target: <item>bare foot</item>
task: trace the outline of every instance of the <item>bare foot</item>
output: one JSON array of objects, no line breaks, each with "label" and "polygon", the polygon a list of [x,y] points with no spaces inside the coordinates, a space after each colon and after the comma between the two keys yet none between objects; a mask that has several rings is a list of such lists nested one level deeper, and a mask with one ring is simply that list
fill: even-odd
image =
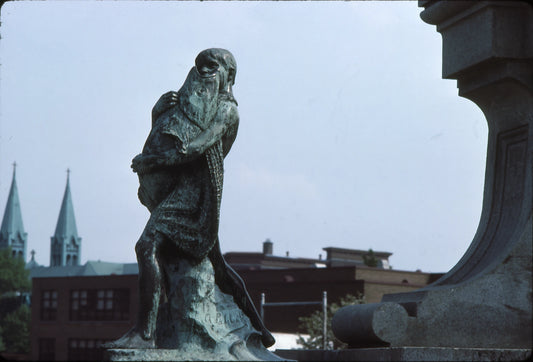
[{"label": "bare foot", "polygon": [[106,349],[156,349],[154,339],[147,340],[142,337],[140,332],[134,327],[118,340],[102,344],[102,347]]}]

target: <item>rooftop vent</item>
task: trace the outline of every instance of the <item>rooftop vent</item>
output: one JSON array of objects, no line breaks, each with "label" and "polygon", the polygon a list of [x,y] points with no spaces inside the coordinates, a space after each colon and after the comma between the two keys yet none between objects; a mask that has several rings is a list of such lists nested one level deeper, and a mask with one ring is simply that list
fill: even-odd
[{"label": "rooftop vent", "polygon": [[269,240],[271,239],[267,239],[267,240],[263,242],[263,254],[266,255],[272,255],[273,253],[273,243]]}]

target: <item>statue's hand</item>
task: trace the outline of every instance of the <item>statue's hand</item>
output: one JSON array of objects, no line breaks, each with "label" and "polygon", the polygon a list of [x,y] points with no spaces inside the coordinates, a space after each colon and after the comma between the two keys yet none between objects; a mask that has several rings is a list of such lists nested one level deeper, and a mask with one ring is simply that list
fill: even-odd
[{"label": "statue's hand", "polygon": [[155,169],[165,165],[167,161],[165,157],[161,157],[160,155],[148,155],[138,154],[132,161],[131,167],[135,173],[144,173],[149,172]]},{"label": "statue's hand", "polygon": [[142,154],[138,154],[132,161],[131,168],[132,168],[134,172],[136,172],[142,168],[142,159],[143,155]]},{"label": "statue's hand", "polygon": [[157,117],[164,112],[172,107],[177,104],[178,100],[178,93],[174,91],[169,91],[161,96],[154,106],[152,112],[152,117],[155,118]]},{"label": "statue's hand", "polygon": [[185,155],[192,156],[198,156],[200,153],[200,148],[193,141],[193,142],[192,142],[188,144],[182,144],[178,152]]}]

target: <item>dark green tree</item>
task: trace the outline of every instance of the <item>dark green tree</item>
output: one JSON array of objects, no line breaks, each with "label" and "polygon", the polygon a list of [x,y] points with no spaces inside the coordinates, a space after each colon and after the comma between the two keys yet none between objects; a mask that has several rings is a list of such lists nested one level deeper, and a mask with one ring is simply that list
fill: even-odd
[{"label": "dark green tree", "polygon": [[31,281],[29,277],[29,271],[25,267],[25,263],[23,259],[19,257],[12,257],[12,252],[10,248],[0,250],[0,351],[6,351],[12,353],[29,353],[29,335],[31,315],[30,309],[27,305],[22,304],[23,298],[23,293],[28,293],[31,289]]},{"label": "dark green tree", "polygon": [[11,353],[29,353],[30,349],[30,343],[29,336],[30,332],[31,314],[30,308],[24,304],[13,312],[4,317],[2,324],[3,331],[2,335],[5,345],[7,351]]},{"label": "dark green tree", "polygon": [[[304,332],[302,334],[298,333],[297,343],[304,349],[323,349],[323,315],[322,311],[314,311],[311,315],[299,318],[300,325],[299,329]],[[332,303],[327,306],[327,334],[326,336],[328,349],[340,349],[345,348],[348,346],[337,339],[332,332],[331,321],[334,314],[342,307],[355,304],[361,304],[365,303],[364,297],[362,295],[356,296],[348,294],[341,299],[339,303]]]},{"label": "dark green tree", "polygon": [[0,324],[0,352],[3,352],[5,349],[5,345],[2,338],[3,330],[2,331],[2,327]]},{"label": "dark green tree", "polygon": [[29,292],[31,288],[31,282],[29,276],[29,271],[25,267],[25,263],[23,259],[19,257],[12,257],[11,247],[10,248],[0,250],[0,298],[17,294],[15,293]]},{"label": "dark green tree", "polygon": [[375,254],[372,249],[369,249],[367,254],[365,255],[363,255],[363,261],[366,266],[373,267],[377,267],[379,262],[375,255]]}]

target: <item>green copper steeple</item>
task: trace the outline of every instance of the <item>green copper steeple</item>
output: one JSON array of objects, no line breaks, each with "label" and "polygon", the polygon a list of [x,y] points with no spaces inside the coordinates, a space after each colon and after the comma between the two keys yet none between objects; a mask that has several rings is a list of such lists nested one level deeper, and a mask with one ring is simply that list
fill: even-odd
[{"label": "green copper steeple", "polygon": [[70,170],[67,170],[67,181],[62,203],[54,235],[51,240],[50,266],[79,265],[81,250],[81,239],[78,235],[75,219],[71,193],[70,190],[70,183],[69,178]]},{"label": "green copper steeple", "polygon": [[13,165],[13,175],[12,182],[0,230],[0,249],[6,248],[10,246],[12,248],[13,256],[22,257],[25,261],[26,254],[27,234],[24,230],[16,180],[16,162]]}]

